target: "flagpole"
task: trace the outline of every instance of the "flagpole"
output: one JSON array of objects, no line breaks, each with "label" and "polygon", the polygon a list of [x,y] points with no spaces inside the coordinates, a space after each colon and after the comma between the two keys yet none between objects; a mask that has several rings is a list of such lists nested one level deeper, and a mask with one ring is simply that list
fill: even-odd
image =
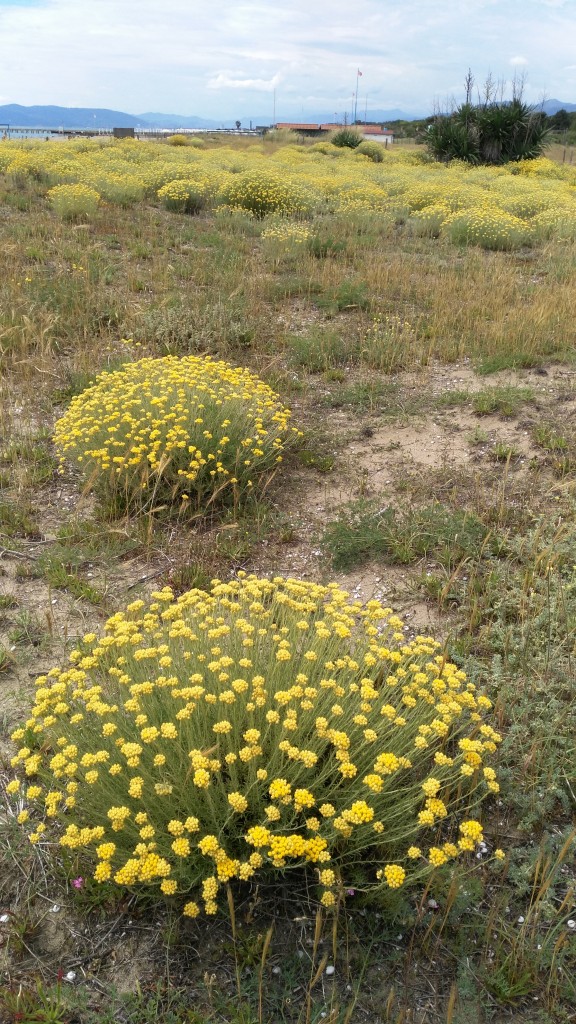
[{"label": "flagpole", "polygon": [[362,73],[359,68],[357,69],[356,82],[354,97],[354,116],[353,118],[355,124],[357,120],[358,96],[359,77],[361,77]]}]

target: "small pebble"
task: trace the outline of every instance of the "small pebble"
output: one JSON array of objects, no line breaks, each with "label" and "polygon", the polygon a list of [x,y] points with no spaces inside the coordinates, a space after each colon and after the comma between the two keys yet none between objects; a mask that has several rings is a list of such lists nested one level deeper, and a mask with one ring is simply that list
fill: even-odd
[{"label": "small pebble", "polygon": [[60,905],[55,904],[50,908],[50,912],[54,913],[58,913],[59,912],[61,908]]},{"label": "small pebble", "polygon": [[328,965],[325,970],[325,972],[326,976],[330,977],[334,975],[335,973],[335,967],[332,965]]},{"label": "small pebble", "polygon": [[[7,923],[9,920],[9,915],[7,914],[3,914],[1,915],[0,916],[0,923]],[[570,927],[570,922],[569,925]]]},{"label": "small pebble", "polygon": [[576,920],[572,919],[571,919],[567,921],[567,927],[572,930],[572,929],[576,929]]},{"label": "small pebble", "polygon": [[71,970],[67,972],[64,976],[64,980],[70,983],[71,983],[75,980],[76,976],[76,972],[75,972]]}]

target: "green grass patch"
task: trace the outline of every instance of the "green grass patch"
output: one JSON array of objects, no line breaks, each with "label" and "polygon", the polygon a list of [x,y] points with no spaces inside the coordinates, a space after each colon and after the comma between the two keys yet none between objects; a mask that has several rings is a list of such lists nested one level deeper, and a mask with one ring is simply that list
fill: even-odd
[{"label": "green grass patch", "polygon": [[334,315],[345,312],[363,311],[369,309],[371,302],[367,286],[363,281],[344,280],[335,288],[329,290],[315,299],[315,303],[318,307],[329,315]]},{"label": "green grass patch", "polygon": [[475,394],[472,399],[472,409],[479,416],[497,414],[505,418],[510,418],[517,416],[523,405],[534,401],[534,392],[532,388],[524,387],[502,386],[483,390]]},{"label": "green grass patch", "polygon": [[41,535],[35,518],[36,512],[27,502],[18,503],[9,499],[0,500],[0,531],[11,538],[39,539]]},{"label": "green grass patch", "polygon": [[335,520],[328,524],[322,542],[329,555],[334,569],[348,570],[374,559],[383,559],[392,564],[411,564],[427,557],[448,569],[453,568],[464,559],[503,550],[503,542],[471,512],[460,512],[439,503],[420,508],[395,509],[389,506],[382,509],[375,508],[374,503],[361,500],[346,507]]}]

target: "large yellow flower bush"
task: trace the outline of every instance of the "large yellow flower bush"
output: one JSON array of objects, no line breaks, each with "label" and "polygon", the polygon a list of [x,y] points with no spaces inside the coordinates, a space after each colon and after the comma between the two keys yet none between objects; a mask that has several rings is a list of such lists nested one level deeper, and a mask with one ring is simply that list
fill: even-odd
[{"label": "large yellow flower bush", "polygon": [[54,439],[62,465],[67,461],[80,468],[87,486],[99,488],[120,502],[122,508],[135,509],[165,502],[185,504],[196,511],[207,508],[216,501],[239,500],[278,467],[284,448],[298,433],[290,424],[290,411],[282,405],[276,393],[247,370],[208,357],[188,356],[181,358],[170,356],[158,359],[148,358],[124,365],[120,370],[99,375],[95,384],[73,399],[66,413],[56,423]]},{"label": "large yellow flower bush", "polygon": [[332,907],[359,865],[364,865],[366,889],[397,888],[475,849],[482,838],[482,825],[467,813],[473,792],[476,800],[499,788],[488,762],[500,738],[483,718],[490,704],[427,636],[406,641],[400,620],[375,600],[363,606],[333,584],[326,587],[290,579],[267,580],[241,574],[231,583],[213,581],[209,592],[193,590],[176,599],[168,588],[155,593],[149,606],[139,599],[108,621],[102,637],[86,635],[64,671],[55,668],[37,680],[36,700],[28,720],[12,736],[21,747],[12,762],[18,776],[8,786],[33,843],[56,841],[79,857],[75,867],[122,888],[145,887],[165,895],[183,895],[185,914],[215,913],[221,889],[232,879],[246,880],[308,865],[322,887],[321,903]]}]

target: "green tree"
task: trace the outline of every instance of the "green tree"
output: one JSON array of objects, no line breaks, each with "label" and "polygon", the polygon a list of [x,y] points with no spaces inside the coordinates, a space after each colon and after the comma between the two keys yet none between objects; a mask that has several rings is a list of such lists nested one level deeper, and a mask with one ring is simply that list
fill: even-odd
[{"label": "green tree", "polygon": [[569,113],[563,108],[559,110],[551,117],[549,122],[554,131],[566,131],[570,129],[571,125],[571,121]]},{"label": "green tree", "polygon": [[489,78],[485,83],[483,93],[476,103],[472,103],[473,79],[470,72],[466,80],[466,100],[451,113],[437,115],[427,129],[425,138],[429,151],[436,159],[447,162],[452,159],[461,159],[473,164],[504,164],[508,162],[534,158],[540,155],[546,146],[549,130],[540,112],[523,101],[523,84],[521,80],[513,83],[511,100],[504,99],[504,86],[495,83]]}]

